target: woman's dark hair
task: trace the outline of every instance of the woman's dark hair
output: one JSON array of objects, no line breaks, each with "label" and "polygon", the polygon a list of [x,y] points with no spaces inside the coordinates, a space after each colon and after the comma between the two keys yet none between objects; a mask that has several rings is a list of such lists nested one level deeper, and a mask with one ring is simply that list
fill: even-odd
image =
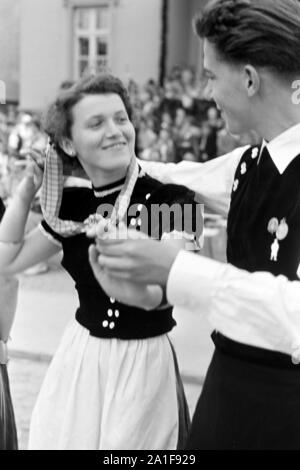
[{"label": "woman's dark hair", "polygon": [[206,39],[214,45],[221,60],[236,64],[247,63],[259,67],[267,67],[282,78],[287,79],[293,78],[300,73],[300,2],[296,0],[212,0],[207,5],[202,15],[195,19],[195,29],[198,36]]},{"label": "woman's dark hair", "polygon": [[99,74],[90,76],[83,78],[77,82],[69,89],[61,91],[57,98],[48,108],[43,119],[43,127],[45,131],[49,136],[57,151],[63,160],[65,165],[69,167],[70,170],[75,169],[81,166],[77,158],[71,158],[61,149],[61,143],[64,138],[71,138],[71,129],[73,122],[72,108],[87,95],[109,94],[113,93],[119,95],[123,102],[130,120],[132,112],[129,95],[121,80],[109,74]]}]

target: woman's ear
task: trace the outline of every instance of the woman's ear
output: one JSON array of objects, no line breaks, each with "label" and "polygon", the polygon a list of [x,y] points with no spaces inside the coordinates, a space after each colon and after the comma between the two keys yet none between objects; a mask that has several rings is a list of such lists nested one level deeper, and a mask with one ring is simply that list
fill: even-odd
[{"label": "woman's ear", "polygon": [[256,95],[258,92],[260,88],[260,77],[256,68],[250,65],[246,65],[244,69],[245,81],[245,87],[248,97],[250,98]]},{"label": "woman's ear", "polygon": [[67,138],[65,138],[61,140],[60,145],[63,151],[70,157],[76,157],[76,152],[74,148],[73,144],[71,140]]}]

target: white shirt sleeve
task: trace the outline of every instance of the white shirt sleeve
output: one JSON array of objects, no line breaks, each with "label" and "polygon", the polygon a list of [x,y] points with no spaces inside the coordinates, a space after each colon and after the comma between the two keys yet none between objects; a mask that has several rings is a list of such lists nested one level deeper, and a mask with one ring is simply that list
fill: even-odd
[{"label": "white shirt sleeve", "polygon": [[183,185],[199,194],[202,202],[207,210],[212,210],[225,217],[227,217],[234,177],[238,164],[242,156],[249,146],[238,148],[231,152],[223,156],[216,158],[205,163],[189,162],[184,161],[177,164],[171,163],[168,164],[153,162],[138,161],[142,168],[151,176],[164,183],[171,183]]},{"label": "white shirt sleeve", "polygon": [[253,346],[281,352],[291,355],[298,360],[300,355],[300,281],[291,282],[283,276],[276,277],[266,272],[258,272],[252,273],[194,254],[182,251],[175,260],[170,273],[167,288],[167,295],[169,302],[175,306],[180,306],[191,310],[198,314],[206,315],[215,330],[236,341]]}]

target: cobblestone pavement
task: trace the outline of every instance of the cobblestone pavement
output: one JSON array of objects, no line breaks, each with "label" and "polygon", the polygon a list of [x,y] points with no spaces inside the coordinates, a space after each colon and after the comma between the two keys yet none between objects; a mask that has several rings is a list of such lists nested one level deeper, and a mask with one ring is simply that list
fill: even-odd
[{"label": "cobblestone pavement", "polygon": [[[12,396],[15,412],[17,425],[20,450],[26,450],[28,442],[29,425],[31,413],[48,366],[45,362],[26,359],[12,358],[9,363],[9,372]],[[202,386],[198,384],[185,383],[185,388],[190,411],[192,414]]]}]

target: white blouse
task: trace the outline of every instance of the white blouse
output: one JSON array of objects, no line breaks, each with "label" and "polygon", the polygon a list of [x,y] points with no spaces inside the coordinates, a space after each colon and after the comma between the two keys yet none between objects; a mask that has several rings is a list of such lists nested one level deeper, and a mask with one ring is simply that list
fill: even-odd
[{"label": "white blouse", "polygon": [[[194,254],[182,251],[175,260],[168,279],[167,294],[169,300],[174,306],[188,308],[200,314],[208,315],[210,322],[214,328],[233,340],[249,345],[286,353],[292,355],[294,361],[300,363],[300,282],[291,282],[283,276],[276,277],[266,272],[249,273],[243,270]],[[239,148],[228,154],[203,164],[199,163],[184,162],[177,164],[141,163],[144,169],[152,176],[162,181],[185,185],[200,194],[206,208],[214,210],[226,217],[229,209],[230,199],[236,168],[247,147]],[[300,124],[289,129],[268,143],[264,142],[280,174],[284,173],[289,164],[300,154]]]}]

